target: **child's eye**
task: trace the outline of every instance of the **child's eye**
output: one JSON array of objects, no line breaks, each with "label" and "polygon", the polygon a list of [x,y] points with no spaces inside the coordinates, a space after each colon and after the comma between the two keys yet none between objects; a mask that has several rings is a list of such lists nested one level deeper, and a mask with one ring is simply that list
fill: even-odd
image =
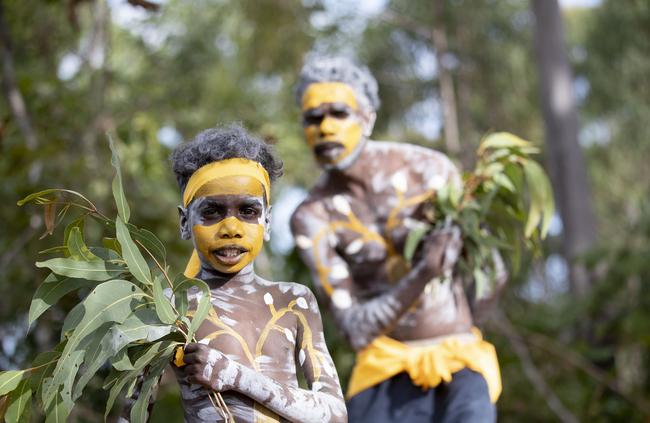
[{"label": "child's eye", "polygon": [[240,210],[243,216],[252,217],[256,216],[258,213],[256,209],[251,207],[245,207]]},{"label": "child's eye", "polygon": [[209,218],[219,214],[220,213],[220,209],[218,207],[214,206],[209,206],[201,210],[201,213],[200,213],[203,218]]}]

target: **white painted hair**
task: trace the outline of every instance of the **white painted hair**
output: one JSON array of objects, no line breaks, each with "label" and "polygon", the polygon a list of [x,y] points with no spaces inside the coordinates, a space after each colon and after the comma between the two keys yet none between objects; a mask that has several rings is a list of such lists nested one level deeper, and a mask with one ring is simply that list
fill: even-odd
[{"label": "white painted hair", "polygon": [[359,65],[345,57],[335,57],[315,55],[308,55],[302,68],[299,77],[295,90],[296,101],[299,106],[304,92],[310,84],[322,82],[342,82],[352,87],[355,92],[361,109],[367,112],[375,112],[379,109],[380,105],[377,82],[370,72],[367,67]]}]

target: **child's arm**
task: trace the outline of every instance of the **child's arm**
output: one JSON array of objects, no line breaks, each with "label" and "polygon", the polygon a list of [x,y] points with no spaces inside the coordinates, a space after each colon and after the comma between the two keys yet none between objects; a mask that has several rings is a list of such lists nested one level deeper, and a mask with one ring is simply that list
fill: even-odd
[{"label": "child's arm", "polygon": [[236,390],[290,421],[322,423],[327,422],[347,422],[347,414],[336,371],[324,340],[320,315],[314,296],[310,293],[308,297],[308,308],[297,313],[298,325],[296,344],[296,354],[297,364],[303,371],[310,389],[302,389],[281,383],[252,369],[229,359],[218,351],[202,344],[189,344],[185,350],[184,362],[189,363],[184,369],[188,382],[202,385],[216,391]]}]

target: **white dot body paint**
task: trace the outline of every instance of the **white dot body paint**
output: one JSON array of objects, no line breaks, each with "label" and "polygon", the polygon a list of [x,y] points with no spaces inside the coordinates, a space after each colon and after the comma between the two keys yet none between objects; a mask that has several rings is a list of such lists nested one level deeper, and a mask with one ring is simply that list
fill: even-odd
[{"label": "white dot body paint", "polygon": [[308,237],[304,235],[298,235],[295,239],[296,245],[301,249],[307,249],[311,248],[313,244],[312,240]]},{"label": "white dot body paint", "polygon": [[335,289],[332,294],[331,298],[333,303],[337,308],[341,309],[345,309],[349,308],[352,304],[352,299],[350,294],[347,290],[341,289]]},{"label": "white dot body paint", "polygon": [[308,307],[307,301],[302,297],[298,297],[296,300],[296,304],[301,308],[306,310]]},{"label": "white dot body paint", "polygon": [[437,190],[441,189],[445,184],[446,182],[444,178],[440,175],[436,175],[434,176],[428,180],[428,184],[427,184],[430,189]]},{"label": "white dot body paint", "polygon": [[302,366],[304,363],[306,356],[304,349],[301,349],[299,352],[299,364]]},{"label": "white dot body paint", "polygon": [[274,302],[273,298],[271,294],[267,292],[264,296],[264,301],[266,305],[272,305]]},{"label": "white dot body paint", "polygon": [[333,279],[344,279],[348,277],[349,276],[349,272],[346,266],[341,264],[338,264],[331,267],[330,276]]},{"label": "white dot body paint", "polygon": [[216,350],[212,349],[210,349],[208,355],[207,361],[203,371],[203,377],[208,380],[211,380],[213,370],[218,358],[219,358],[219,354]]},{"label": "white dot body paint", "polygon": [[344,215],[347,215],[351,213],[351,209],[348,201],[341,195],[336,195],[332,198],[332,202],[335,210]]},{"label": "white dot body paint", "polygon": [[348,255],[353,255],[357,253],[363,248],[363,243],[364,245],[363,239],[359,238],[353,241],[346,247],[345,252]]},{"label": "white dot body paint", "polygon": [[394,174],[391,178],[391,184],[395,189],[397,191],[403,193],[407,191],[408,187],[407,179],[405,173],[402,171]]},{"label": "white dot body paint", "polygon": [[290,329],[286,328],[284,328],[284,332],[285,336],[290,343],[295,343],[295,340],[293,334]]}]

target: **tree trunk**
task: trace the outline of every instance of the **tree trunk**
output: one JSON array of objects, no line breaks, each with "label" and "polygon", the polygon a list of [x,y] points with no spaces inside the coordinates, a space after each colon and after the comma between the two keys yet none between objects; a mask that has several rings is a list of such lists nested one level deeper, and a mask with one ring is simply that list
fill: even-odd
[{"label": "tree trunk", "polygon": [[535,46],[539,72],[541,98],[545,124],[548,167],[555,193],[563,225],[563,253],[570,266],[571,288],[576,295],[583,296],[589,289],[588,277],[584,267],[575,264],[575,259],[591,247],[596,238],[596,223],[592,207],[590,190],[584,156],[578,141],[578,121],[573,86],[573,79],[564,44],[564,34],[560,8],[557,0],[532,0],[532,9],[536,20],[535,31]]},{"label": "tree trunk", "polygon": [[445,0],[433,0],[434,20],[432,35],[437,64],[439,85],[442,102],[444,122],[443,127],[445,143],[448,153],[456,157],[460,151],[460,145],[456,101],[452,76],[450,71],[447,66],[445,58],[448,49],[448,45],[444,23],[444,14]]}]

